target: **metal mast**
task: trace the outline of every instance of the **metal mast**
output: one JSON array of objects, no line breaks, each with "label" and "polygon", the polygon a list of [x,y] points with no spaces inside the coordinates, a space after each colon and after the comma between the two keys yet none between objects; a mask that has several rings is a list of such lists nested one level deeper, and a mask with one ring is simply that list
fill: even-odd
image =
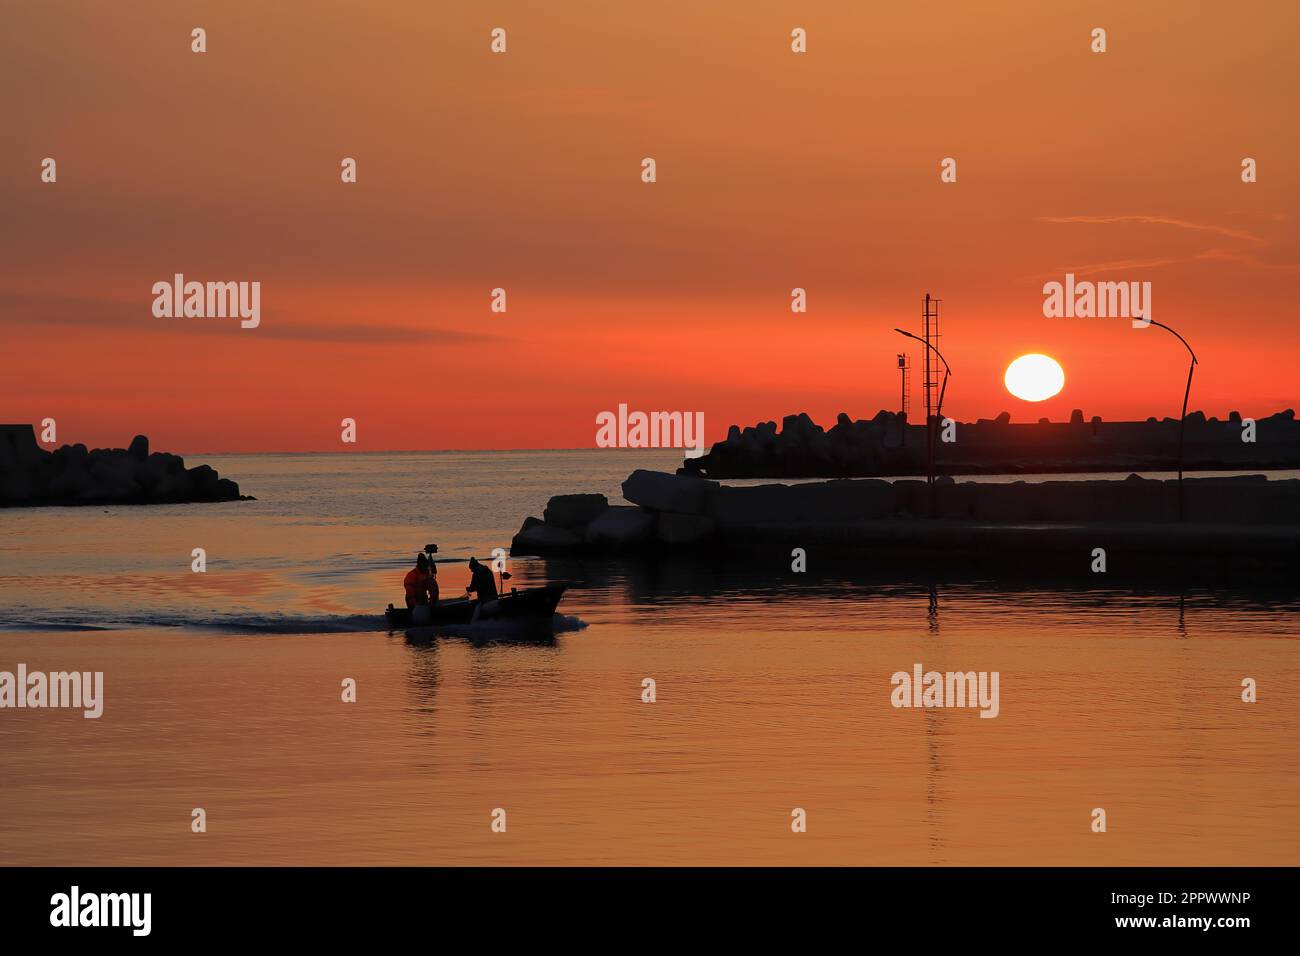
[{"label": "metal mast", "polygon": [[941,300],[932,298],[928,292],[924,297],[923,312],[923,338],[928,347],[925,352],[923,388],[926,408],[926,423],[928,427],[937,407],[937,391],[939,387],[937,363],[932,359],[932,352],[937,351],[940,337],[939,328],[939,306]]},{"label": "metal mast", "polygon": [[904,353],[898,353],[897,358],[901,381],[901,396],[899,410],[905,418],[910,414],[910,377],[911,365],[909,357]]}]

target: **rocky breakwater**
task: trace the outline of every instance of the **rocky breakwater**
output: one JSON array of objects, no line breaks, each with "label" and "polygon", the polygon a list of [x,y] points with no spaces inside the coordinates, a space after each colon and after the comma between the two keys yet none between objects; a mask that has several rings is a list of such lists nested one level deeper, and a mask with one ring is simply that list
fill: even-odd
[{"label": "rocky breakwater", "polygon": [[780,431],[775,420],[744,428],[732,424],[724,441],[715,443],[706,455],[686,459],[680,473],[717,478],[780,478],[847,477],[915,473],[924,467],[924,426],[909,426],[905,416],[881,410],[872,420],[854,420],[841,411],[834,426],[825,431],[806,412],[784,417]]},{"label": "rocky breakwater", "polygon": [[[995,418],[953,423],[948,439],[939,439],[935,450],[937,471],[947,474],[1019,474],[1075,472],[1177,471],[1179,436],[1185,432],[1184,462],[1186,470],[1300,469],[1300,425],[1291,409],[1257,420],[1245,419],[1235,410],[1223,421],[1195,410],[1187,416],[1185,430],[1178,419],[1148,419],[1143,422],[1103,422],[1097,415],[1088,420],[1077,408],[1067,422],[1012,423],[1010,414],[1004,411]],[[911,424],[901,415],[881,410],[873,419],[855,421],[842,412],[833,427],[825,430],[804,413],[784,417],[780,431],[774,420],[742,429],[732,425],[725,440],[714,444],[706,455],[686,459],[679,472],[714,479],[759,478],[821,478],[914,475],[927,471],[925,423]]]},{"label": "rocky breakwater", "polygon": [[623,495],[630,505],[611,505],[604,495],[592,494],[561,495],[551,498],[541,518],[528,517],[512,541],[512,554],[631,553],[694,545],[714,538],[718,524],[709,513],[710,503],[719,490],[717,482],[638,469],[622,484]]},{"label": "rocky breakwater", "polygon": [[144,504],[230,501],[244,499],[235,481],[221,477],[208,465],[186,468],[183,458],[167,453],[150,453],[147,437],[137,435],[126,449],[87,449],[84,444],[65,445],[52,452],[39,447],[31,425],[4,425],[0,427],[0,507],[47,505]]},{"label": "rocky breakwater", "polygon": [[739,553],[768,543],[798,548],[826,544],[841,552],[889,555],[909,553],[990,557],[1000,552],[1023,563],[1038,553],[1068,551],[1071,557],[1111,544],[1129,553],[1229,554],[1256,553],[1294,564],[1300,561],[1300,480],[1268,480],[1264,475],[1186,479],[1180,520],[1178,481],[1153,479],[989,482],[962,482],[940,477],[932,489],[920,480],[845,479],[789,484],[730,486],[698,477],[637,470],[621,486],[627,505],[610,504],[603,495],[563,495],[551,499],[542,518],[528,517],[512,541],[512,554],[649,554],[721,549]]}]

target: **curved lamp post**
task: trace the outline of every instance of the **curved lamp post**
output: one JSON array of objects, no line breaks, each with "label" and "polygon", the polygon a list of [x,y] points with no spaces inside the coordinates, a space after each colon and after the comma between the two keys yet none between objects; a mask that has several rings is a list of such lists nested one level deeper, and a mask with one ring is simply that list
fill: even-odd
[{"label": "curved lamp post", "polygon": [[1185,514],[1185,503],[1183,487],[1183,473],[1185,430],[1187,410],[1193,374],[1198,361],[1193,350],[1184,338],[1170,327],[1154,320],[1146,319],[1148,324],[1157,326],[1173,334],[1186,348],[1191,358],[1187,380],[1181,416],[1178,448],[1178,516],[1180,521],[1184,520]]},{"label": "curved lamp post", "polygon": [[[951,373],[950,368],[946,360],[935,346],[920,337],[899,328],[893,329],[899,334],[917,341],[934,353],[944,363],[945,373],[934,415],[935,420],[942,421],[941,411],[947,383]],[[931,511],[933,516],[934,451],[934,430],[935,422],[927,421],[927,482],[931,487]]]}]

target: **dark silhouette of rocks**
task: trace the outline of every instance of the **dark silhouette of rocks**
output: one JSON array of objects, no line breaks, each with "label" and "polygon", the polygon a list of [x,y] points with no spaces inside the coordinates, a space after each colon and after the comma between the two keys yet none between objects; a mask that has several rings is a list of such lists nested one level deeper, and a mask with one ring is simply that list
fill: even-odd
[{"label": "dark silhouette of rocks", "polygon": [[[1037,561],[1058,557],[1084,570],[1094,547],[1111,548],[1132,567],[1155,561],[1201,561],[1207,567],[1300,567],[1300,479],[1270,480],[1261,474],[1184,480],[1185,518],[1179,519],[1177,479],[1076,480],[994,483],[939,478],[932,488],[923,480],[842,479],[794,484],[731,486],[694,476],[637,470],[622,484],[623,495],[630,505],[595,508],[588,523],[559,525],[530,516],[512,542],[512,553],[548,555],[597,554],[636,555],[724,551],[744,554],[778,544],[781,549],[816,546],[857,556],[876,554],[883,563],[906,554],[998,561],[1031,570]],[[553,497],[545,513],[571,515],[566,500],[583,495]],[[791,551],[770,550],[777,557]]]},{"label": "dark silhouette of rocks", "polygon": [[578,550],[582,543],[582,531],[576,532],[569,528],[547,524],[535,517],[528,517],[512,541],[512,547],[519,553],[547,554],[562,553]]},{"label": "dark silhouette of rocks", "polygon": [[607,498],[599,494],[574,494],[555,496],[551,498],[544,512],[543,518],[546,524],[562,528],[569,528],[587,525],[609,506]]},{"label": "dark silhouette of rocks", "polygon": [[582,542],[593,551],[624,552],[641,550],[653,541],[656,515],[636,506],[611,506],[603,511],[586,527]]},{"label": "dark silhouette of rocks", "polygon": [[[780,431],[771,421],[742,429],[731,425],[726,439],[699,458],[687,459],[678,473],[715,478],[815,478],[888,476],[926,474],[926,430],[923,424],[909,424],[902,415],[881,410],[872,420],[855,420],[840,412],[835,425],[826,431],[805,413],[784,417]],[[1009,413],[956,426],[956,442],[936,441],[936,471],[949,474],[1021,474],[1074,472],[1176,471],[1180,425],[1178,419],[1107,423],[1095,416],[1089,422],[1077,408],[1067,423],[1036,422],[1012,425]],[[1243,441],[1243,421],[1234,411],[1225,422],[1196,411],[1187,416],[1184,460],[1186,470],[1300,468],[1300,425],[1290,409],[1256,421],[1254,442]]]},{"label": "dark silhouette of rocks", "polygon": [[221,478],[209,465],[186,468],[182,457],[165,453],[150,453],[148,438],[138,434],[126,449],[87,449],[84,444],[65,445],[52,452],[38,446],[32,425],[0,425],[0,507],[44,505],[135,504],[209,502],[247,499],[233,480]]}]

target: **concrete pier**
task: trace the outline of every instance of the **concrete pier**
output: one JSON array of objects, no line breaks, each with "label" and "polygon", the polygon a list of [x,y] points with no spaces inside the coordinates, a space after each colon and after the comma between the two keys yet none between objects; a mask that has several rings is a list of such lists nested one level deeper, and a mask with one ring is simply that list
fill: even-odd
[{"label": "concrete pier", "polygon": [[637,470],[621,486],[628,505],[613,505],[585,496],[558,496],[547,505],[547,515],[565,516],[565,525],[529,517],[512,542],[513,554],[591,554],[662,555],[802,547],[886,562],[909,559],[1035,566],[1038,562],[1083,566],[1096,547],[1107,551],[1108,560],[1133,569],[1139,562],[1181,562],[1210,558],[1215,568],[1300,567],[1300,480],[1271,481],[1262,475],[1184,480],[1185,517],[1179,520],[1178,481],[1144,479],[991,483],[939,479],[932,488],[919,480],[843,479],[811,483],[729,486],[697,477]]}]

